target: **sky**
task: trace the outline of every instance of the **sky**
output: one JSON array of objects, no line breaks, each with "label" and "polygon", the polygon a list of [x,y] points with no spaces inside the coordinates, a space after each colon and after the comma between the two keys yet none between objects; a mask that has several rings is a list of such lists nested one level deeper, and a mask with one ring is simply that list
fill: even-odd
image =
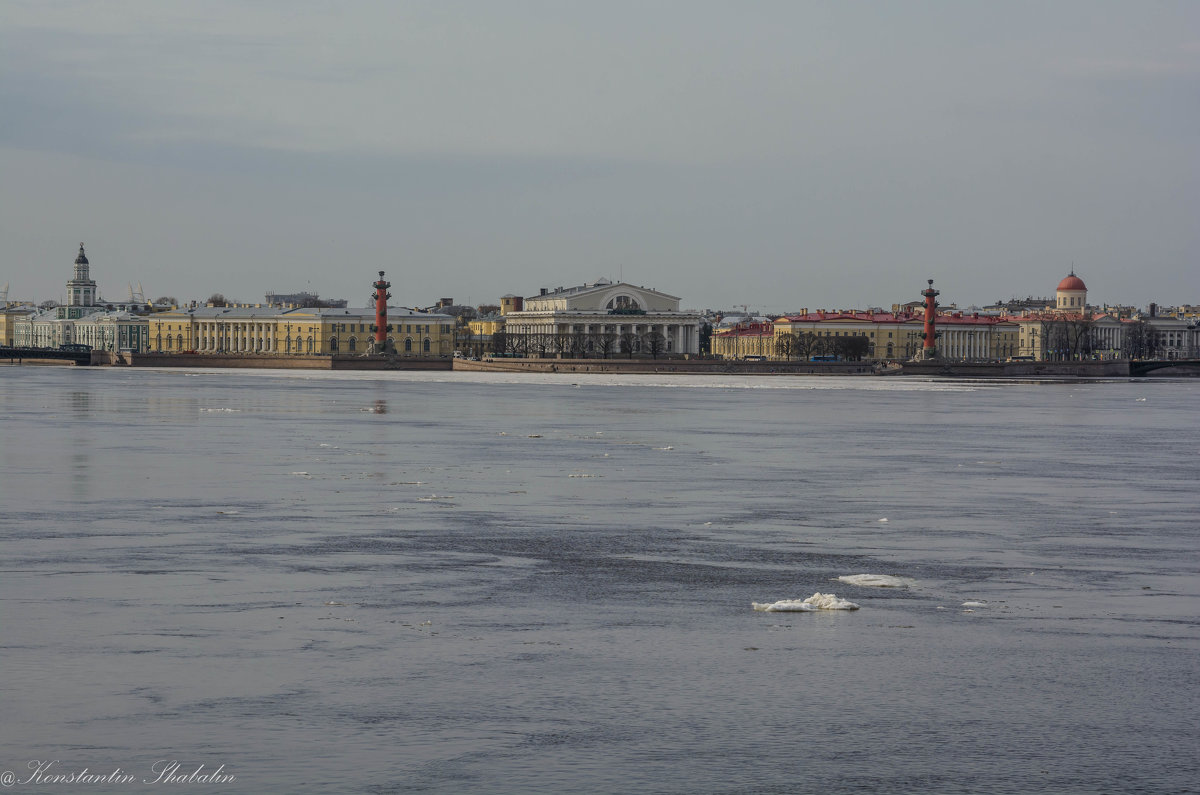
[{"label": "sky", "polygon": [[609,278],[665,291],[691,309],[742,307],[763,313],[878,306],[914,300],[932,277],[944,303],[967,306],[1016,297],[1047,296],[1072,268],[1087,282],[1090,303],[1200,304],[1200,2],[1132,0],[830,2],[669,0],[353,2],[211,0],[207,2],[0,0],[0,290],[8,282],[11,299],[61,299],[81,240],[104,298],[119,301],[140,283],[147,298],[262,300],[263,293],[307,291],[365,306],[379,269],[392,281],[393,304],[425,307],[446,296],[471,305]]}]

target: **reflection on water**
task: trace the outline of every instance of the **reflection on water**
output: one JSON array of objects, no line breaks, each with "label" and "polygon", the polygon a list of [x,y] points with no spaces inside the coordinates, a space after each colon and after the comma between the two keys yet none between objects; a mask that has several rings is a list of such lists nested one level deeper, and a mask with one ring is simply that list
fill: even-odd
[{"label": "reflection on water", "polygon": [[[159,758],[234,770],[239,780],[223,791],[658,792],[1185,791],[1197,779],[1194,682],[1199,639],[1195,477],[1197,383],[1181,382],[1025,385],[840,378],[459,377],[455,374],[205,373],[6,368],[1,389],[0,550],[6,716],[0,727],[4,771],[51,754],[67,767],[147,769]],[[853,601],[861,609],[792,613],[755,612],[751,604],[810,598],[817,591]]]}]

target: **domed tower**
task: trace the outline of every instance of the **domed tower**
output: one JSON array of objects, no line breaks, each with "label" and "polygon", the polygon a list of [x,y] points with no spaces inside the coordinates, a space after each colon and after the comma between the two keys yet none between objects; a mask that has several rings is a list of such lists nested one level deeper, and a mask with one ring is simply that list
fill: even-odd
[{"label": "domed tower", "polygon": [[89,267],[89,262],[85,254],[83,242],[81,242],[78,255],[75,261],[74,276],[67,284],[67,306],[93,307],[96,302],[96,282],[90,278]]},{"label": "domed tower", "polygon": [[1087,289],[1083,280],[1076,276],[1073,270],[1058,284],[1056,292],[1056,311],[1062,312],[1081,313],[1085,311]]}]

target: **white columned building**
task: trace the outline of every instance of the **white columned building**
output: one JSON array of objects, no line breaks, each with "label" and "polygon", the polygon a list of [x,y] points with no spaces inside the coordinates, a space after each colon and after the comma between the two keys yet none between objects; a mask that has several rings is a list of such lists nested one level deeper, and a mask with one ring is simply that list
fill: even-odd
[{"label": "white columned building", "polygon": [[568,288],[544,289],[538,294],[523,299],[523,309],[505,313],[505,334],[524,336],[532,347],[551,353],[595,355],[604,345],[602,338],[608,337],[612,344],[609,352],[656,353],[660,355],[699,354],[700,313],[681,310],[679,298],[653,289],[602,279],[593,283]]}]

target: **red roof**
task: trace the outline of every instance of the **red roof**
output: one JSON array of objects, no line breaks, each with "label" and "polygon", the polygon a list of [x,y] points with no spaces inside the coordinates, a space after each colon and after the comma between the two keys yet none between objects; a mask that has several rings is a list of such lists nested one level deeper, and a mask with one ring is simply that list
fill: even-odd
[{"label": "red roof", "polygon": [[[923,322],[923,312],[894,314],[889,312],[872,313],[863,311],[847,312],[822,312],[818,311],[803,315],[789,316],[777,319],[782,322],[798,323],[847,322],[862,322],[895,324],[911,323],[918,324]],[[991,325],[1008,320],[1008,318],[992,315],[965,314],[961,311],[952,313],[938,313],[936,320],[937,324],[960,325]]]},{"label": "red roof", "polygon": [[1087,289],[1084,282],[1072,272],[1059,283],[1057,289],[1059,291],[1073,290],[1086,291]]}]

